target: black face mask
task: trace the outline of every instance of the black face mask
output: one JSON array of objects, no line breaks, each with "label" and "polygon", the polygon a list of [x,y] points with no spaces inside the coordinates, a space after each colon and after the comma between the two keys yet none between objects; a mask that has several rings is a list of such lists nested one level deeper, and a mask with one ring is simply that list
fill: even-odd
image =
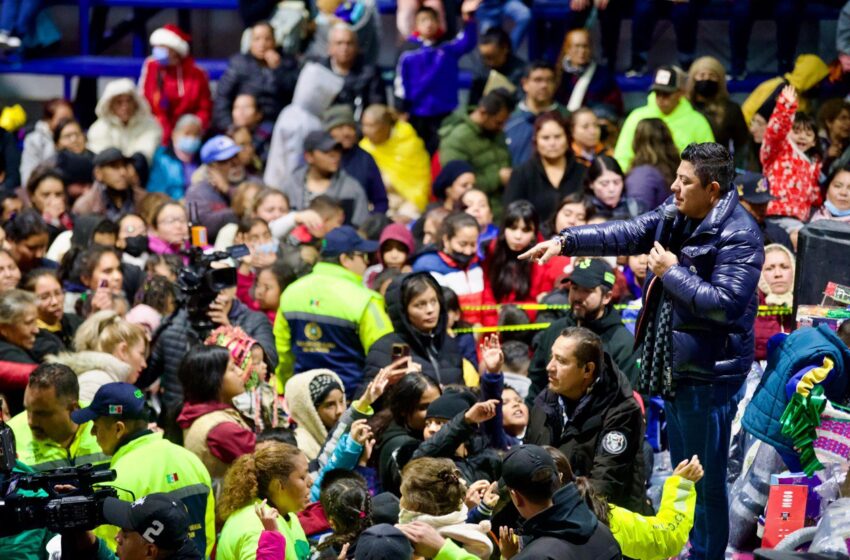
[{"label": "black face mask", "polygon": [[712,80],[697,80],[694,84],[694,91],[699,95],[706,98],[713,98],[719,92],[719,82]]},{"label": "black face mask", "polygon": [[145,235],[127,237],[125,240],[126,246],[124,252],[133,257],[139,257],[148,250],[148,237]]},{"label": "black face mask", "polygon": [[476,254],[468,255],[454,252],[450,252],[449,255],[456,263],[461,269],[466,269],[474,258]]},{"label": "black face mask", "polygon": [[603,124],[599,126],[600,132],[600,141],[604,143],[607,139],[609,135],[608,125]]}]

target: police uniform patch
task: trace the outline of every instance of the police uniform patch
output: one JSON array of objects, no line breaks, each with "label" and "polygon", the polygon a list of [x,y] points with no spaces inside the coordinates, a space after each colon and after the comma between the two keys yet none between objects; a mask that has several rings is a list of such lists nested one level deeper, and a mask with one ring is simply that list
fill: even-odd
[{"label": "police uniform patch", "polygon": [[618,455],[625,451],[627,444],[626,436],[622,432],[616,431],[612,431],[607,433],[603,436],[602,445],[603,450],[612,455]]}]

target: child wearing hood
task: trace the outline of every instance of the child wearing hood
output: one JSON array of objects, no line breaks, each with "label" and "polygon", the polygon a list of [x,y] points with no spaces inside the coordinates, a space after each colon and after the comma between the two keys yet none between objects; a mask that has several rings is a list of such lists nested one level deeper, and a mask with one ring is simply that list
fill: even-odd
[{"label": "child wearing hood", "polygon": [[393,223],[383,229],[379,238],[378,263],[367,268],[363,276],[364,285],[371,289],[377,289],[375,282],[376,276],[387,269],[395,269],[402,273],[411,271],[409,260],[414,251],[414,241],[412,235],[403,224]]}]

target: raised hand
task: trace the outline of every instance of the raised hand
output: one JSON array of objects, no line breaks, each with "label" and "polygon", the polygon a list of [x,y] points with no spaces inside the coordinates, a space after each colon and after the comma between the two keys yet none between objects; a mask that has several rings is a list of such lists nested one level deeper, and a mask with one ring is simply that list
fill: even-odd
[{"label": "raised hand", "polygon": [[788,84],[783,88],[780,95],[783,98],[788,102],[786,103],[792,104],[796,103],[797,99],[797,94],[796,90],[793,85]]},{"label": "raised hand", "polygon": [[504,362],[504,354],[501,348],[498,335],[493,334],[485,337],[481,345],[481,350],[482,362],[485,366],[485,370],[489,373],[499,373],[502,369]]},{"label": "raised hand", "polygon": [[356,442],[365,447],[367,441],[371,438],[372,434],[371,428],[365,419],[360,419],[352,423],[350,431],[351,433],[351,438]]},{"label": "raised hand", "polygon": [[464,417],[466,422],[472,424],[479,424],[491,419],[496,415],[497,409],[500,404],[499,400],[493,399],[490,400],[476,403],[466,412]]}]

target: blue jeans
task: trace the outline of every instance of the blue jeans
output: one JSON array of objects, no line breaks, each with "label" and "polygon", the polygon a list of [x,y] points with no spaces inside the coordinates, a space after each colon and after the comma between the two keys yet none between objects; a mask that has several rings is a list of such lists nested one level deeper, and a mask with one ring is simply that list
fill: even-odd
[{"label": "blue jeans", "polygon": [[685,459],[697,455],[705,471],[705,476],[696,486],[697,498],[694,524],[691,534],[691,559],[723,560],[729,536],[729,510],[726,481],[731,425],[737,409],[736,395],[741,384],[700,385],[682,382],[677,385],[675,397],[665,403],[671,461],[674,466]]},{"label": "blue jeans", "polygon": [[513,21],[514,25],[510,35],[514,53],[518,50],[526,35],[531,19],[531,11],[521,0],[485,0],[476,11],[476,18],[479,23],[479,29],[482,33],[492,27],[500,27],[503,18]]},{"label": "blue jeans", "polygon": [[5,31],[11,35],[17,36],[21,38],[28,35],[32,32],[36,17],[42,6],[42,0],[3,0],[2,5],[2,11],[0,11],[0,30]]}]

